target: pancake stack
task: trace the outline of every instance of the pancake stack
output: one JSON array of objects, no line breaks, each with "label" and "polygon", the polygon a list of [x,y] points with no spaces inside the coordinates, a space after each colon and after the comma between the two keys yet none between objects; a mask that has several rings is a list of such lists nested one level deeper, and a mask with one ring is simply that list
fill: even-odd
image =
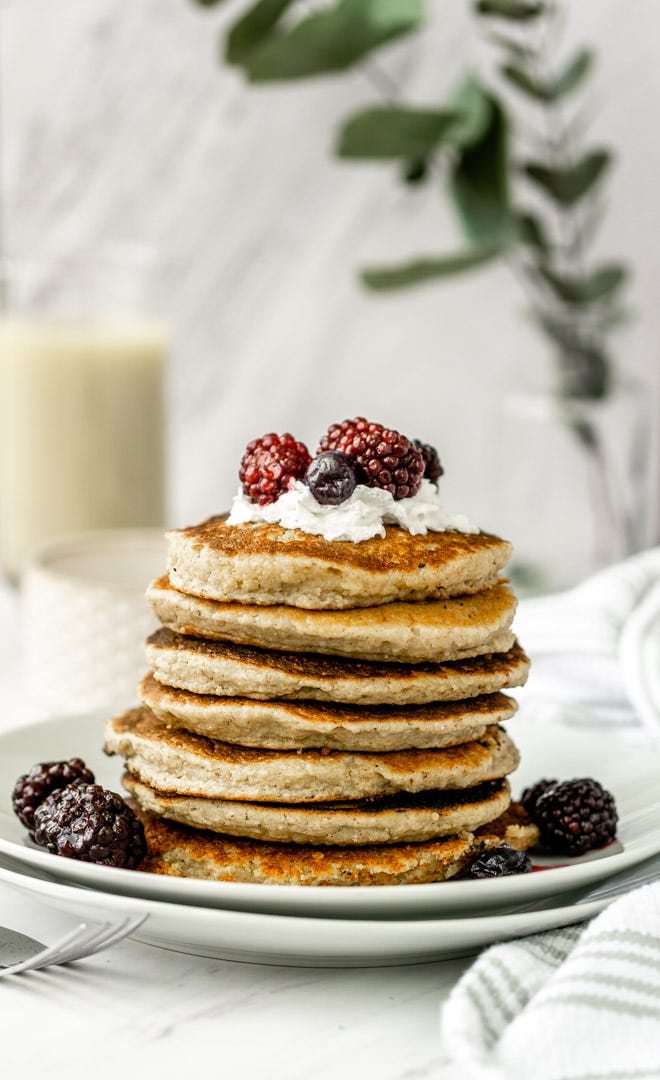
[{"label": "pancake stack", "polygon": [[398,526],[387,526],[386,535],[361,542],[332,541],[269,523],[228,525],[225,517],[215,517],[199,526],[169,533],[169,572],[150,586],[147,596],[162,626],[146,643],[149,672],[140,686],[141,705],[108,723],[105,749],[126,759],[125,785],[144,820],[149,847],[146,870],[184,876],[281,884],[364,885],[441,881],[463,870],[478,852],[503,842],[524,850],[537,835],[519,806],[512,805],[507,775],[518,765],[518,751],[500,724],[515,714],[515,702],[501,691],[525,683],[529,662],[510,629],[517,601],[500,575],[510,556],[510,545],[489,533],[433,532],[415,536]]}]

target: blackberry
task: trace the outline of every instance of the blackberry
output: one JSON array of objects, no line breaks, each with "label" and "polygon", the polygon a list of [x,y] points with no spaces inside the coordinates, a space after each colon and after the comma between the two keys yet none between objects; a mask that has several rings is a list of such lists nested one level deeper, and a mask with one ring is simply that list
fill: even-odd
[{"label": "blackberry", "polygon": [[475,857],[467,872],[468,877],[478,879],[513,875],[531,872],[532,864],[530,857],[524,852],[515,849],[503,843]]},{"label": "blackberry", "polygon": [[389,491],[396,500],[414,496],[420,488],[424,470],[424,462],[421,454],[406,437],[391,429],[386,429],[381,432],[374,432],[356,438],[354,445],[355,451],[352,455],[365,473],[367,485]]},{"label": "blackberry", "polygon": [[115,867],[135,869],[146,855],[146,843],[143,825],[120,795],[93,784],[75,784],[56,791],[40,804],[35,813],[35,841],[53,854],[82,861]]},{"label": "blackberry", "polygon": [[243,456],[239,471],[239,476],[244,492],[252,501],[264,506],[273,502],[291,486],[294,480],[302,480],[311,460],[311,456],[306,446],[288,433],[281,435],[271,433],[249,443]]},{"label": "blackberry", "polygon": [[413,496],[419,489],[424,471],[424,461],[421,453],[405,436],[394,430],[359,417],[332,426],[320,442],[320,451],[337,450],[355,460],[361,471],[360,480],[369,486],[388,490],[396,500]]},{"label": "blackberry", "polygon": [[12,803],[14,811],[23,825],[28,829],[32,838],[34,831],[34,817],[37,807],[54,791],[78,782],[93,783],[95,778],[82,759],[74,758],[65,761],[47,762],[34,765],[27,774],[22,775],[17,781],[13,790]]},{"label": "blackberry", "polygon": [[412,442],[421,454],[424,462],[424,477],[437,486],[439,478],[445,473],[441,463],[436,449],[429,444],[423,443],[420,439],[416,439]]},{"label": "blackberry", "polygon": [[358,482],[358,468],[355,462],[345,454],[335,451],[329,451],[317,455],[310,464],[306,474],[306,482],[312,494],[317,502],[324,505],[338,505],[346,501],[352,494]]},{"label": "blackberry", "polygon": [[366,433],[371,430],[384,430],[382,425],[372,423],[363,417],[358,417],[352,420],[345,420],[331,426],[320,441],[318,453],[337,450],[345,452],[345,445],[351,442],[356,435]]},{"label": "blackberry", "polygon": [[618,818],[613,796],[596,781],[588,777],[555,784],[540,795],[531,815],[540,832],[541,842],[549,851],[575,856],[605,845],[615,839]]},{"label": "blackberry", "polygon": [[531,818],[533,818],[534,813],[538,799],[548,790],[557,784],[557,780],[543,779],[524,789],[520,798],[520,802]]}]

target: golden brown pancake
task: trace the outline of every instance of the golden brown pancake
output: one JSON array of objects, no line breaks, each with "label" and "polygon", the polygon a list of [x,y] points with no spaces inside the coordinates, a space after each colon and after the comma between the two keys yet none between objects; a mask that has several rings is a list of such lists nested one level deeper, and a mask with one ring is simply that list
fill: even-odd
[{"label": "golden brown pancake", "polygon": [[269,804],[172,795],[145,785],[129,773],[124,776],[124,785],[143,810],[183,824],[223,834],[277,842],[328,845],[362,845],[372,843],[415,842],[472,831],[500,816],[510,805],[510,790],[507,780],[497,780],[462,791],[430,791],[412,794],[400,793],[375,799],[319,804]]},{"label": "golden brown pancake", "polygon": [[431,599],[475,592],[495,582],[511,555],[511,544],[487,533],[467,534],[451,531],[412,535],[400,526],[387,526],[385,538],[377,537],[358,543],[335,541],[270,524],[226,525],[226,514],[189,528],[168,532],[168,576],[173,587],[185,593],[211,599],[264,605],[282,604],[311,609],[337,609],[376,605],[393,601]]},{"label": "golden brown pancake", "polygon": [[267,606],[241,603],[227,603],[190,596],[172,588],[166,576],[151,584],[147,597],[160,623],[178,633],[214,640],[223,640],[271,649],[327,654],[379,661],[438,662],[511,649],[514,641],[510,628],[516,606],[515,596],[506,585],[500,584],[471,595],[430,601],[400,602],[354,609],[313,611],[282,605]]},{"label": "golden brown pancake", "polygon": [[280,885],[329,886],[370,886],[432,883],[448,879],[463,871],[477,854],[503,842],[524,851],[536,842],[539,833],[520,808],[512,806],[502,817],[470,835],[446,837],[419,843],[384,844],[336,847],[271,843],[252,839],[228,837],[168,822],[154,815],[137,810],[145,826],[148,854],[140,870],[171,876]]},{"label": "golden brown pancake", "polygon": [[160,684],[149,674],[140,684],[139,692],[142,703],[166,724],[229,743],[272,749],[294,749],[317,748],[364,751],[379,751],[450,746],[481,737],[488,726],[505,721],[515,715],[516,702],[500,692],[462,700],[403,706],[354,706],[331,703],[249,699],[196,694]]},{"label": "golden brown pancake", "polygon": [[422,663],[414,665],[352,660],[327,656],[268,650],[227,642],[212,642],[176,634],[161,628],[146,641],[147,660],[158,682],[200,694],[268,699],[273,698],[346,702],[360,705],[383,704],[414,704],[444,700],[458,700],[523,684],[526,679],[530,663],[518,644],[506,652],[442,663]]},{"label": "golden brown pancake", "polygon": [[259,802],[318,802],[364,798],[401,791],[468,788],[488,780],[504,777],[516,768],[520,757],[505,731],[494,725],[480,740],[442,749],[396,751],[380,754],[309,750],[295,752],[264,750],[230,745],[167,727],[145,709],[133,709],[106,724],[106,752],[122,755],[130,772],[149,786],[166,793]]}]

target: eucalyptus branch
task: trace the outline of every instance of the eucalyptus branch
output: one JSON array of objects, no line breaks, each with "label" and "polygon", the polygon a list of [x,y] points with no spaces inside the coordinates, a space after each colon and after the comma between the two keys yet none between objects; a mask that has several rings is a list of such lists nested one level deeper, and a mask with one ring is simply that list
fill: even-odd
[{"label": "eucalyptus branch", "polygon": [[[625,267],[618,263],[590,264],[590,246],[600,224],[605,204],[601,186],[611,158],[608,151],[586,145],[591,106],[574,102],[587,83],[593,55],[584,48],[563,62],[558,59],[569,0],[464,0],[473,6],[482,38],[493,48],[503,81],[494,87],[490,77],[470,74],[447,103],[421,107],[407,102],[400,86],[379,61],[379,50],[424,26],[424,0],[327,0],[321,6],[302,0],[242,0],[242,11],[230,28],[223,46],[227,62],[240,67],[251,84],[360,72],[378,99],[361,108],[343,122],[336,145],[337,156],[350,162],[377,161],[397,166],[406,184],[423,184],[432,173],[436,182],[426,187],[430,198],[445,190],[455,209],[466,241],[458,251],[413,257],[402,264],[365,268],[360,277],[370,289],[383,291],[411,287],[468,271],[495,260],[505,263],[528,296],[531,312],[556,354],[558,403],[564,422],[587,453],[593,496],[619,532],[631,531],[610,489],[600,437],[590,404],[608,395],[611,363],[607,344],[618,312],[616,300],[625,278]],[[223,0],[194,0],[205,7],[213,7]]]},{"label": "eucalyptus branch", "polygon": [[[490,32],[490,19],[484,19],[484,36],[505,54],[501,72],[514,93],[526,95],[541,126],[532,135],[534,157],[523,166],[522,171],[542,192],[545,207],[549,202],[553,213],[543,226],[545,244],[522,254],[517,249],[513,256],[539,322],[559,350],[560,393],[568,397],[596,398],[606,394],[610,376],[605,327],[599,315],[599,299],[618,287],[622,276],[621,268],[589,272],[586,251],[600,220],[595,199],[608,156],[600,152],[585,153],[576,137],[576,126],[564,116],[564,98],[580,83],[590,67],[589,53],[581,52],[561,71],[553,61],[561,40],[563,10],[551,1],[538,4],[535,18],[517,23],[515,37]],[[492,14],[492,4],[478,5],[481,14]],[[522,126],[516,122],[518,139]],[[510,106],[509,115],[518,115]]]}]

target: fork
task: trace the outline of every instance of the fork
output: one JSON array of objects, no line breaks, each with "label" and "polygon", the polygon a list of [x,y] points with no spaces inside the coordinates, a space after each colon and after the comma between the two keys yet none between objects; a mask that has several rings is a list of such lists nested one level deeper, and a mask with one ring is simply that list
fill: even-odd
[{"label": "fork", "polygon": [[36,970],[52,965],[62,965],[91,956],[116,944],[128,936],[144,923],[148,915],[125,917],[121,920],[92,925],[82,922],[77,927],[51,946],[44,946],[34,955],[21,962],[0,968],[0,977]]},{"label": "fork", "polygon": [[578,896],[573,902],[577,906],[590,903],[597,900],[614,899],[644,885],[660,881],[660,856],[656,854],[643,862],[619,873]]}]

